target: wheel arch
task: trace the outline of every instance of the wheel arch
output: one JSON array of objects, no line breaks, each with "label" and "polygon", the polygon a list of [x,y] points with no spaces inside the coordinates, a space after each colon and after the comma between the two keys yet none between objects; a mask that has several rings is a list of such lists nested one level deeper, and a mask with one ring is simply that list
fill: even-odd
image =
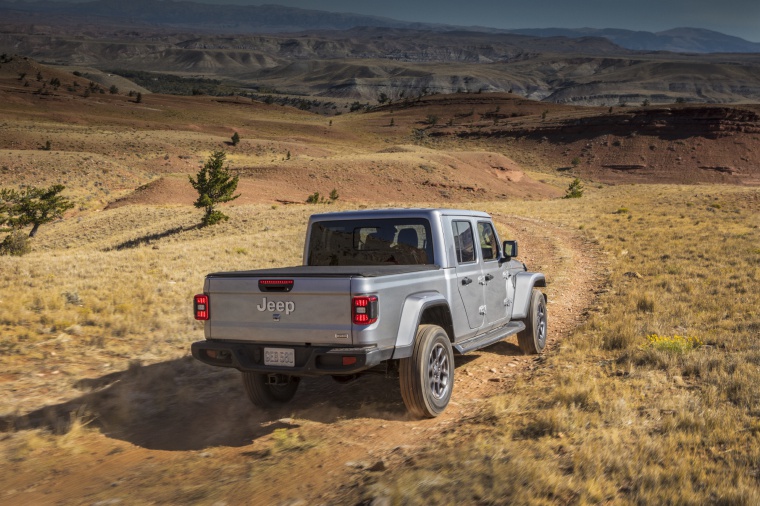
[{"label": "wheel arch", "polygon": [[[523,319],[527,317],[530,309],[531,294],[534,287],[546,287],[546,280],[544,274],[535,272],[520,272],[515,276],[516,280],[514,302],[513,306],[512,319]],[[548,301],[546,294],[544,294],[545,301]]]},{"label": "wheel arch", "polygon": [[411,356],[417,331],[420,325],[429,324],[438,325],[444,329],[452,342],[454,338],[453,320],[448,302],[443,295],[437,292],[422,292],[408,297],[404,302],[397,334],[393,359],[405,358]]},{"label": "wheel arch", "polygon": [[433,304],[425,307],[420,317],[418,325],[429,324],[437,325],[443,328],[447,333],[450,342],[454,343],[454,331],[452,315],[448,304],[440,303],[442,304]]}]

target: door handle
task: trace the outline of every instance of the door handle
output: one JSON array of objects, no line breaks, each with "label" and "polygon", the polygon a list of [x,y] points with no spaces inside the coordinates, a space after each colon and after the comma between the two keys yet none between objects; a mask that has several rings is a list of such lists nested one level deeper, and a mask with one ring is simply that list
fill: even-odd
[{"label": "door handle", "polygon": [[489,281],[493,279],[495,277],[491,274],[486,274],[485,279],[487,281]]},{"label": "door handle", "polygon": [[472,284],[472,279],[468,277],[466,277],[462,279],[462,285],[469,285],[471,282]]}]

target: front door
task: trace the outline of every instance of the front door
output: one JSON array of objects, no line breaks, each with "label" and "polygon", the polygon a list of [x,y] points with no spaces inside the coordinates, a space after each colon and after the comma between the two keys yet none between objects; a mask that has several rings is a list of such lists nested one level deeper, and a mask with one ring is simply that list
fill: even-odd
[{"label": "front door", "polygon": [[494,327],[504,322],[511,314],[507,291],[507,278],[506,263],[499,262],[499,240],[491,223],[487,222],[478,222],[477,227],[481,256],[483,260],[482,267],[486,306],[485,323],[487,327]]}]

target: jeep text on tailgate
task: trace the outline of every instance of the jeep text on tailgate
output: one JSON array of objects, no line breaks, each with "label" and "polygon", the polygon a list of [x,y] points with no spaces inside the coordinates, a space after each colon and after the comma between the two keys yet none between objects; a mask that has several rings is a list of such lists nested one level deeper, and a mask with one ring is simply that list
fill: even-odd
[{"label": "jeep text on tailgate", "polygon": [[403,400],[410,412],[417,417],[436,417],[449,404],[454,384],[454,352],[463,354],[515,335],[524,353],[540,353],[545,347],[547,335],[546,296],[536,288],[546,286],[544,274],[530,271],[517,259],[517,242],[500,242],[490,216],[482,212],[440,209],[395,209],[319,214],[309,218],[303,265],[276,269],[214,273],[206,276],[203,293],[194,297],[195,318],[204,321],[205,340],[192,344],[193,357],[207,364],[241,370],[247,395],[255,405],[264,407],[285,403],[295,395],[301,376],[330,375],[342,383],[371,370],[399,378]]}]

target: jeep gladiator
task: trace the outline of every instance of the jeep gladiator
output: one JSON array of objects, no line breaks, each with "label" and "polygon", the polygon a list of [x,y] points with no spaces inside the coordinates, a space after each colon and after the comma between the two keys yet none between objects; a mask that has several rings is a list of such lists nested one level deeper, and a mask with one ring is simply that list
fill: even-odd
[{"label": "jeep gladiator", "polygon": [[194,296],[194,318],[204,321],[205,340],[191,344],[193,357],[209,365],[240,369],[248,398],[257,406],[266,407],[281,404],[293,399],[301,377],[327,375],[345,383],[363,373],[378,372],[399,378],[403,402],[415,417],[434,417],[443,412],[450,400],[454,384],[454,352],[462,354],[493,344],[517,333],[518,344],[526,355],[543,352],[547,336],[546,296],[537,288],[546,286],[544,274],[529,271],[517,257],[517,241],[500,241],[490,216],[483,212],[448,209],[385,209],[316,214],[309,219],[302,266],[207,274],[202,294]]}]

